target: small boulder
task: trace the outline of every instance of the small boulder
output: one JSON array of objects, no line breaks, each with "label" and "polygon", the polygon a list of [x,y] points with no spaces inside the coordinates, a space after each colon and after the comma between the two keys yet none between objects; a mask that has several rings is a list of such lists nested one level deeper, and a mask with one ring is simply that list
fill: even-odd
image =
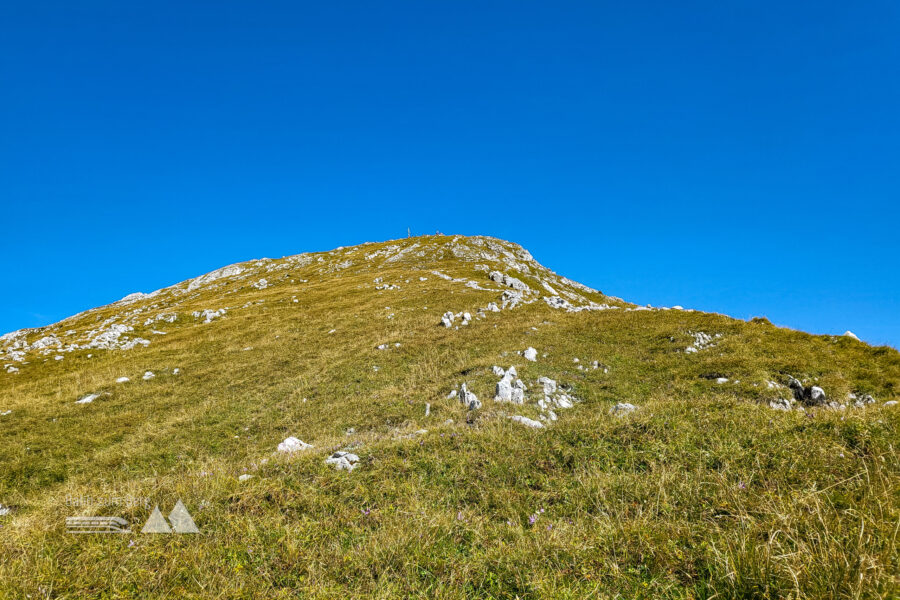
[{"label": "small boulder", "polygon": [[327,464],[333,465],[336,470],[343,470],[352,471],[355,467],[359,460],[358,456],[349,452],[339,451],[334,453],[324,461]]},{"label": "small boulder", "polygon": [[792,410],[792,403],[788,400],[782,398],[778,398],[769,402],[769,406],[775,410],[790,411]]},{"label": "small boulder", "polygon": [[508,416],[509,419],[531,428],[543,428],[544,426],[541,422],[519,415]]},{"label": "small boulder", "polygon": [[532,347],[528,347],[524,352],[524,358],[532,362],[536,362],[537,358],[537,350]]},{"label": "small boulder", "polygon": [[84,396],[75,402],[78,404],[87,404],[92,402],[101,395],[95,393],[91,393]]},{"label": "small boulder", "polygon": [[475,394],[468,390],[466,383],[463,383],[460,388],[459,395],[461,403],[469,409],[467,410],[476,410],[481,408],[482,404]]},{"label": "small boulder", "polygon": [[291,436],[287,438],[277,446],[277,451],[283,453],[291,453],[312,448],[313,446],[304,442],[296,437]]}]

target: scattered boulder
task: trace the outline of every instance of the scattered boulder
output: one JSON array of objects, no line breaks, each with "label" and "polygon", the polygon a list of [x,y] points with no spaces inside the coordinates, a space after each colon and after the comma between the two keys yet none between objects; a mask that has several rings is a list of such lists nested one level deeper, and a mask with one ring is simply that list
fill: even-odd
[{"label": "scattered boulder", "polygon": [[122,376],[124,377],[120,377],[115,380],[117,384],[127,383],[130,382],[130,378],[126,377]]},{"label": "scattered boulder", "polygon": [[789,376],[788,381],[788,387],[791,389],[796,400],[807,406],[823,406],[827,405],[827,398],[823,389],[818,386],[804,386],[800,381],[793,377]]},{"label": "scattered boulder", "polygon": [[[497,383],[494,400],[498,402],[510,402],[516,404],[523,404],[525,399],[525,392],[526,388],[523,382],[517,378],[517,372],[514,366],[503,374],[501,380]],[[500,369],[501,373],[504,371]]]},{"label": "scattered boulder", "polygon": [[142,379],[146,381],[151,379],[155,377],[155,374],[151,371],[146,371],[143,376]]},{"label": "scattered boulder", "polygon": [[844,337],[848,337],[857,341],[860,341],[858,337],[851,331],[847,330],[843,335]]},{"label": "scattered boulder", "polygon": [[525,350],[523,354],[525,359],[535,363],[537,359],[537,351],[534,347],[530,347]]},{"label": "scattered boulder", "polygon": [[793,407],[792,405],[792,401],[782,398],[777,398],[770,401],[769,405],[773,410],[791,411]]},{"label": "scattered boulder", "polygon": [[314,447],[293,436],[287,438],[282,442],[278,444],[277,449],[278,452],[289,454]]},{"label": "scattered boulder", "polygon": [[238,481],[243,482],[252,479],[254,476],[251,474],[243,474],[238,477]]},{"label": "scattered boulder", "polygon": [[869,394],[865,394],[858,396],[854,393],[850,393],[847,398],[849,403],[855,408],[862,408],[867,405],[875,403],[875,399]]},{"label": "scattered boulder", "polygon": [[217,310],[205,309],[202,311],[195,311],[191,313],[194,318],[202,318],[204,323],[209,323],[215,319],[221,317],[225,315],[228,310],[223,308]]},{"label": "scattered boulder", "polygon": [[449,328],[453,326],[453,321],[455,317],[452,311],[448,311],[442,316],[441,320],[441,324],[445,327]]},{"label": "scattered boulder", "polygon": [[355,454],[343,451],[337,451],[324,461],[327,464],[333,465],[336,470],[343,470],[352,471],[355,467],[359,460],[359,457]]},{"label": "scattered boulder", "polygon": [[542,428],[545,426],[541,422],[519,415],[508,416],[508,418],[528,427],[537,429]]},{"label": "scattered boulder", "polygon": [[84,396],[75,402],[78,404],[87,404],[92,402],[96,399],[100,397],[100,394],[92,393]]},{"label": "scattered boulder", "polygon": [[630,403],[618,403],[610,410],[610,414],[619,416],[630,413],[638,409],[637,406]]},{"label": "scattered boulder", "polygon": [[885,402],[883,406],[887,407],[890,406],[894,406],[898,404],[898,402],[894,400],[889,401]]},{"label": "scattered boulder", "polygon": [[467,384],[463,383],[460,388],[459,395],[461,403],[466,406],[470,410],[476,410],[481,408],[482,404],[475,394],[467,389]]}]

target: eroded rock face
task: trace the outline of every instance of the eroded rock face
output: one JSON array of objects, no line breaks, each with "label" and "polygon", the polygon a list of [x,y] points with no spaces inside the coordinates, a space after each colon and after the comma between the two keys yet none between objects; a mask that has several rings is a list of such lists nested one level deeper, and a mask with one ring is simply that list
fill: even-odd
[{"label": "eroded rock face", "polygon": [[507,275],[498,271],[493,271],[489,273],[489,278],[493,281],[521,292],[530,291],[530,289],[525,283],[518,279]]}]

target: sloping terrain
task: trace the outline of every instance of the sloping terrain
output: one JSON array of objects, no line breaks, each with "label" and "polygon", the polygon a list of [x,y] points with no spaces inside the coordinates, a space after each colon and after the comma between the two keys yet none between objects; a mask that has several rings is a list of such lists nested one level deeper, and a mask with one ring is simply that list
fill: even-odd
[{"label": "sloping terrain", "polygon": [[[885,598],[900,596],[900,461],[896,452],[900,433],[900,353],[847,337],[819,336],[702,312],[635,306],[551,273],[515,244],[484,237],[428,236],[234,265],[150,294],[137,294],[44,328],[6,334],[0,344],[0,595],[35,598],[258,597]],[[180,498],[201,534],[140,534],[155,505],[166,516]],[[131,534],[66,534],[67,516],[113,515],[130,522]]]}]

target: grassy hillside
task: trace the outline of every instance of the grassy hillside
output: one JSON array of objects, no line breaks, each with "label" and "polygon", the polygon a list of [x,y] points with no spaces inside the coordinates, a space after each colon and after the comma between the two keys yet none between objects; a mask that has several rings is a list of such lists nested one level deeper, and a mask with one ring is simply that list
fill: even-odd
[{"label": "grassy hillside", "polygon": [[[249,263],[75,316],[55,326],[0,337],[0,414],[0,452],[0,571],[0,596],[15,598],[270,598],[431,597],[540,598],[890,598],[900,596],[900,456],[900,406],[888,404],[900,395],[900,353],[844,337],[818,336],[701,312],[637,307],[546,271],[517,245],[486,238],[430,236]],[[178,498],[190,509],[201,535],[153,535],[139,533],[155,504],[167,515]],[[77,515],[117,515],[131,522],[130,534],[78,535],[65,533],[65,518]],[[523,405],[495,401],[496,367],[515,368],[526,389]],[[802,406],[787,386],[790,376],[823,389],[833,406]],[[336,470],[324,460],[340,449],[360,457],[353,471]],[[275,450],[290,435],[314,446],[288,455]],[[479,398],[482,407],[469,411],[458,398],[462,382]],[[545,402],[541,377],[552,378],[560,387]],[[544,425],[533,429],[507,417],[521,415]],[[616,403],[632,403],[637,410],[610,414]],[[847,394],[875,401],[857,408]],[[455,313],[450,328],[440,322],[447,311]],[[776,399],[794,410],[773,410]],[[575,406],[560,407],[563,392]]]}]

